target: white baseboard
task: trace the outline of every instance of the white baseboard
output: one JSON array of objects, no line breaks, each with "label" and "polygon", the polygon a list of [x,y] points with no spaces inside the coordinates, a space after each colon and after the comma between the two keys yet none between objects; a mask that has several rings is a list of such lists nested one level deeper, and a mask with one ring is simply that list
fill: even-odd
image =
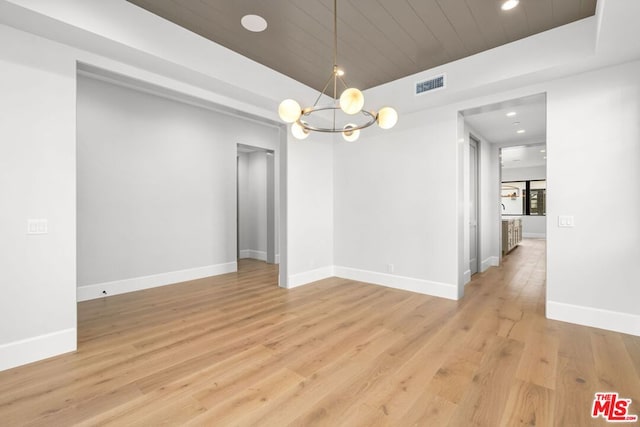
[{"label": "white baseboard", "polygon": [[255,259],[263,261],[267,261],[267,255],[266,251],[262,251],[254,250],[248,249],[250,250],[241,250],[240,253],[240,258],[243,259],[248,258]]},{"label": "white baseboard", "polygon": [[96,284],[81,286],[77,288],[77,301],[83,301],[130,292],[162,286],[224,274],[237,271],[237,262],[232,262],[228,263],[213,265],[146,276],[115,281]]},{"label": "white baseboard", "polygon": [[317,269],[313,270],[292,275],[289,276],[288,281],[286,288],[290,289],[334,276],[334,266],[327,266]]},{"label": "white baseboard", "polygon": [[542,239],[546,239],[546,233],[529,233],[523,232],[523,238],[531,238]]},{"label": "white baseboard", "polygon": [[546,317],[550,319],[619,332],[637,336],[640,336],[640,316],[632,314],[612,311],[551,301],[547,301],[546,306]]},{"label": "white baseboard", "polygon": [[77,333],[76,328],[68,329],[5,344],[0,345],[0,371],[23,365],[76,350],[77,346]]},{"label": "white baseboard", "polygon": [[481,262],[481,272],[485,271],[489,268],[493,266],[499,266],[499,257],[497,256],[491,256]]},{"label": "white baseboard", "polygon": [[455,300],[458,300],[458,290],[456,285],[406,277],[345,267],[335,266],[334,271],[335,276],[342,278],[364,282],[423,294]]},{"label": "white baseboard", "polygon": [[[267,261],[267,254],[265,251],[247,250],[241,250],[240,253],[240,259],[250,258],[251,259],[255,259],[263,261]],[[280,262],[280,255],[276,253],[275,258],[275,264],[279,264]]]},{"label": "white baseboard", "polygon": [[469,283],[470,283],[471,279],[471,271],[469,270],[467,270],[463,272],[463,282],[465,285]]}]

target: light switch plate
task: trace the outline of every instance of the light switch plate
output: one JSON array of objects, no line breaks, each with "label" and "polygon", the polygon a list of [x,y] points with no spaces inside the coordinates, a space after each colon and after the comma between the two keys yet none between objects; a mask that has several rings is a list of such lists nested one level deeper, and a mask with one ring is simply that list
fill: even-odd
[{"label": "light switch plate", "polygon": [[567,228],[574,227],[575,225],[574,220],[574,216],[569,216],[563,215],[565,216],[558,216],[558,227]]},{"label": "light switch plate", "polygon": [[27,234],[48,234],[48,219],[27,219]]}]

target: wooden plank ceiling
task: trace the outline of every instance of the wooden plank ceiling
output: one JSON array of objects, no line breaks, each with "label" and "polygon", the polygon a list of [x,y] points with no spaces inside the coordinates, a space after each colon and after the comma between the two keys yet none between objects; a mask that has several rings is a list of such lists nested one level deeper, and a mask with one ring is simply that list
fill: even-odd
[{"label": "wooden plank ceiling", "polygon": [[[596,0],[521,0],[519,6],[507,13],[500,9],[501,0],[338,0],[338,63],[346,72],[345,78],[350,85],[365,89],[425,70],[590,16],[595,15]],[[132,3],[320,91],[329,76],[333,65],[333,0],[127,0]],[[268,29],[261,33],[252,33],[241,27],[240,20],[245,14],[258,14],[268,21]],[[212,63],[212,67],[225,65]]]}]

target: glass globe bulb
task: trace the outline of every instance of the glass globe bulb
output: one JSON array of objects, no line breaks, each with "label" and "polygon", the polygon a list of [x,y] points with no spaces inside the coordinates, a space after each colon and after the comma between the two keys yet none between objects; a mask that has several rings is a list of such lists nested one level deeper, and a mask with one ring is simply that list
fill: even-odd
[{"label": "glass globe bulb", "polygon": [[339,102],[340,108],[347,114],[353,115],[359,113],[362,109],[364,105],[364,97],[361,91],[356,88],[348,88],[341,94]]},{"label": "glass globe bulb", "polygon": [[291,131],[294,137],[299,140],[303,140],[305,139],[309,136],[310,132],[310,131],[304,128],[299,124],[296,122],[294,123],[293,123],[291,127]]},{"label": "glass globe bulb", "polygon": [[284,122],[288,123],[292,123],[296,121],[300,118],[302,111],[299,103],[292,99],[286,99],[280,103],[278,110],[279,116]]},{"label": "glass globe bulb", "polygon": [[378,113],[377,118],[377,122],[380,128],[385,129],[389,129],[393,128],[396,124],[398,120],[398,115],[394,108],[388,107],[383,107]]},{"label": "glass globe bulb", "polygon": [[353,142],[359,139],[360,130],[358,129],[353,129],[357,127],[356,126],[355,124],[348,123],[350,124],[348,124],[344,126],[344,130],[342,133],[343,139],[348,142]]}]

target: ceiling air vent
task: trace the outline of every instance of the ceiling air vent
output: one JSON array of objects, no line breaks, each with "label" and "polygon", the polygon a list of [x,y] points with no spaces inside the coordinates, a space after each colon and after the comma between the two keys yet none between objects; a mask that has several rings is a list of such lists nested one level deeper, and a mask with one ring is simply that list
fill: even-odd
[{"label": "ceiling air vent", "polygon": [[415,95],[419,95],[441,89],[445,88],[445,73],[440,75],[436,76],[427,80],[416,83],[415,90]]}]

